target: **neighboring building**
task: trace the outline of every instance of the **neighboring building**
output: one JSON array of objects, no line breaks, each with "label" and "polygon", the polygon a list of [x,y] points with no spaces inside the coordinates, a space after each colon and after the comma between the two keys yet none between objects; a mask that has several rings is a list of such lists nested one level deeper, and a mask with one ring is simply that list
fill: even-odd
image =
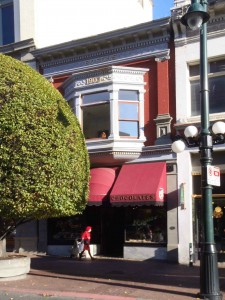
[{"label": "neighboring building", "polygon": [[[190,1],[181,1],[175,1],[175,6],[172,12],[172,20],[175,37],[176,77],[176,123],[174,124],[177,133],[182,133],[185,127],[192,124],[200,128],[200,96],[199,92],[200,88],[199,58],[200,54],[199,31],[192,31],[184,27],[179,20],[181,16],[185,13]],[[177,155],[178,180],[179,200],[180,205],[178,211],[179,245],[179,263],[188,263],[191,248],[194,252],[194,258],[198,259],[200,224],[201,201],[200,178],[201,173],[199,155],[199,148],[188,148],[183,152]],[[219,1],[209,1],[209,7],[210,19],[208,23],[208,50],[209,84],[210,122],[212,124],[219,120],[225,121],[225,56],[224,52],[225,42],[225,1],[217,0]],[[219,261],[224,260],[223,255],[225,248],[225,213],[224,209],[225,205],[225,145],[216,145],[213,151],[213,165],[221,167],[221,187],[213,187],[213,196],[215,239],[219,253]]]},{"label": "neighboring building", "polygon": [[[16,55],[23,50],[29,50],[32,45],[36,48],[40,48],[86,37],[96,35],[101,33],[142,23],[152,20],[152,0],[124,0],[121,2],[110,0],[97,0],[93,1],[87,0],[64,0],[63,3],[58,0],[0,0],[0,45],[9,45],[1,52],[12,52]],[[25,58],[21,57],[22,61]]]},{"label": "neighboring building", "polygon": [[[151,258],[166,259],[177,261],[177,218],[176,173],[173,156],[170,145],[171,122],[175,114],[174,55],[173,40],[171,40],[170,19],[165,18],[94,36],[43,48],[32,51],[41,73],[53,83],[61,91],[79,120],[85,136],[91,164],[90,195],[86,210],[80,218],[76,217],[62,220],[48,220],[48,231],[47,250],[49,254],[65,253],[66,243],[71,244],[73,238],[81,231],[80,224],[93,226],[93,242],[97,247],[102,255],[120,256],[128,258]],[[70,240],[68,236],[68,227],[74,228]],[[67,228],[61,237],[62,226]]]},{"label": "neighboring building", "polygon": [[[29,0],[29,6],[26,0],[0,0],[2,12],[8,6],[8,12],[2,14],[2,29],[6,28],[4,24],[10,22],[9,33],[5,35],[2,30],[2,46],[0,51],[26,62],[43,74],[64,96],[79,120],[85,136],[91,164],[90,196],[85,212],[80,216],[58,219],[44,220],[20,227],[17,231],[15,248],[19,251],[41,251],[50,254],[68,254],[74,239],[86,225],[93,225],[93,251],[105,255],[142,259],[150,258],[165,259],[185,264],[189,264],[192,248],[198,258],[200,196],[200,163],[197,147],[177,155],[171,152],[171,134],[182,131],[189,123],[200,125],[199,108],[196,96],[199,88],[199,34],[186,29],[180,22],[180,18],[186,11],[191,0],[174,0],[174,6],[170,17],[152,21],[152,1],[138,0],[108,1],[110,5],[106,8],[101,2],[102,18],[96,17],[92,20],[99,10],[99,1],[71,0],[64,0],[61,8],[55,0]],[[224,94],[224,23],[225,7],[224,1],[209,1],[210,20],[208,24],[208,45],[210,73],[211,101],[211,120],[225,120],[224,102],[222,98]],[[222,176],[222,186],[214,189],[214,206],[223,209],[225,196],[224,185],[225,178],[224,145],[214,147],[214,164],[221,166]],[[225,215],[219,218],[215,216],[216,239],[219,250],[224,251],[223,227]],[[13,11],[14,19],[10,17]]]}]

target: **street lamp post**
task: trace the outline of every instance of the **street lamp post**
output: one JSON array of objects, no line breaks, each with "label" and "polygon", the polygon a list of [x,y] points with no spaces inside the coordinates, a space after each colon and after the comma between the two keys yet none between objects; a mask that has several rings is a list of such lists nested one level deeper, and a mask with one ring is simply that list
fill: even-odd
[{"label": "street lamp post", "polygon": [[222,295],[219,286],[218,263],[216,246],[214,240],[213,212],[212,199],[212,185],[208,184],[207,179],[207,170],[208,166],[211,166],[212,160],[213,138],[210,130],[209,113],[209,101],[208,78],[207,40],[207,22],[209,19],[209,15],[207,12],[208,2],[204,0],[193,0],[187,12],[181,19],[182,24],[189,27],[194,30],[198,28],[200,29],[200,89],[201,111],[201,129],[198,140],[198,143],[200,155],[201,169],[202,219],[202,234],[201,247],[200,270],[200,289],[199,298],[213,300],[222,300]]}]

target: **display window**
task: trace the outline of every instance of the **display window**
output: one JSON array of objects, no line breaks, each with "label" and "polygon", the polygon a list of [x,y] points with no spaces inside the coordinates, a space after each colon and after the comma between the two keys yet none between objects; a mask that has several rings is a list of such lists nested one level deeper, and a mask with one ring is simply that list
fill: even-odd
[{"label": "display window", "polygon": [[167,243],[167,232],[166,228],[167,224],[167,215],[165,207],[157,207],[153,206],[155,207],[150,207],[146,208],[142,207],[134,207],[126,208],[125,219],[125,243],[144,243],[148,244],[157,243]]},{"label": "display window", "polygon": [[55,218],[48,218],[48,245],[72,245],[74,242],[74,240],[81,237],[81,233],[85,230],[86,226],[92,226],[92,237],[91,242],[94,244],[99,244],[101,237],[100,238],[101,232],[101,210],[97,207],[93,206],[89,207],[87,206],[85,210],[82,214],[69,217]]},{"label": "display window", "polygon": [[214,230],[214,236],[217,248],[217,251],[220,253],[224,253],[225,255],[225,198],[223,199],[214,199],[213,202],[213,210]]},{"label": "display window", "polygon": [[68,245],[73,243],[75,239],[81,236],[82,228],[83,230],[82,223],[82,216],[78,215],[80,216],[67,217],[63,218],[54,218],[48,219],[48,243],[52,245],[60,245],[60,244],[64,245],[68,244]]}]

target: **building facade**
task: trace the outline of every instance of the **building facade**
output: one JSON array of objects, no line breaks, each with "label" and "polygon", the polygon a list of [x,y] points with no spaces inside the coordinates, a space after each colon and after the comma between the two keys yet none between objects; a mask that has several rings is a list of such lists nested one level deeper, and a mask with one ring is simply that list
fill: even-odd
[{"label": "building facade", "polygon": [[[199,67],[200,55],[200,50],[199,31],[192,31],[184,27],[180,22],[180,18],[186,11],[188,7],[189,1],[179,1],[172,11],[172,17],[173,29],[175,36],[176,78],[176,121],[174,125],[177,134],[182,134],[184,129],[189,125],[194,125],[200,128],[200,71]],[[178,217],[179,239],[179,263],[187,263],[190,255],[190,248],[193,253],[194,260],[199,258],[199,242],[201,223],[201,173],[201,169],[199,157],[199,149],[196,147],[189,148],[177,155],[178,180],[179,200],[183,205],[179,207]],[[225,26],[225,5],[224,1],[208,1],[208,5],[210,16],[208,23],[207,44],[208,48],[209,90],[210,122],[211,125],[219,120],[224,121],[225,117],[224,94],[225,96],[224,81],[224,50],[225,40],[224,34]],[[214,211],[213,215],[214,223],[215,237],[218,253],[219,261],[224,261],[224,212],[225,194],[224,183],[225,175],[224,144],[214,146],[213,151],[213,165],[220,167],[221,173],[221,185],[213,188],[213,205]]]},{"label": "building facade", "polygon": [[171,126],[175,111],[174,58],[174,48],[170,30],[170,18],[165,18],[106,33],[84,39],[38,49],[32,51],[40,72],[62,93],[79,120],[85,136],[91,164],[90,194],[86,210],[80,219],[76,217],[65,220],[60,220],[62,226],[71,226],[77,230],[72,230],[71,238],[67,238],[68,230],[61,238],[59,220],[48,220],[47,252],[51,254],[62,253],[69,249],[72,241],[79,233],[81,224],[93,226],[93,243],[95,247],[94,251],[104,255],[116,256],[141,259],[148,258],[168,259],[177,261],[177,221],[176,173],[173,154],[170,149],[171,139]]},{"label": "building facade", "polygon": [[[198,259],[201,202],[200,189],[200,165],[198,148],[187,149],[182,153],[177,155],[171,151],[171,144],[174,136],[190,124],[200,125],[199,96],[199,34],[188,30],[180,23],[180,19],[190,4],[191,0],[175,0],[170,17],[152,21],[151,1],[133,1],[131,5],[119,6],[114,9],[121,14],[121,23],[113,27],[113,18],[109,15],[106,21],[96,18],[100,22],[95,26],[89,26],[90,22],[82,20],[76,26],[72,17],[62,24],[57,24],[57,17],[46,24],[51,18],[49,11],[55,16],[61,12],[61,16],[70,14],[74,9],[78,13],[69,0],[65,4],[62,11],[50,0],[30,1],[26,10],[22,0],[0,1],[1,5],[13,4],[14,21],[14,33],[5,35],[11,40],[4,40],[3,35],[0,51],[23,61],[35,68],[44,76],[62,93],[79,120],[85,136],[91,164],[90,193],[86,209],[82,215],[69,218],[42,220],[18,228],[15,243],[15,251],[37,251],[52,254],[69,255],[72,243],[87,224],[93,226],[93,252],[101,255],[139,259],[156,258],[187,264]],[[224,1],[209,1],[208,45],[210,96],[210,121],[224,120],[224,41],[224,18],[225,12]],[[221,186],[213,189],[215,236],[221,261],[223,259],[224,189],[224,145],[217,145],[214,149],[213,164],[221,168]],[[126,25],[124,17],[132,14],[134,9],[137,13],[131,25],[129,16]],[[83,0],[84,11],[90,11]],[[31,25],[27,29],[24,19]],[[29,18],[25,15],[29,12]],[[91,12],[95,15],[92,7]]]}]

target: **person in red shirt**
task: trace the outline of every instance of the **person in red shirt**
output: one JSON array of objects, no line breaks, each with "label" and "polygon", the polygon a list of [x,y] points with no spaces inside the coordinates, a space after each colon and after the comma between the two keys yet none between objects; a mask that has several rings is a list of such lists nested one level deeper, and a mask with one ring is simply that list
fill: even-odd
[{"label": "person in red shirt", "polygon": [[82,239],[83,244],[84,242],[84,247],[82,252],[79,255],[79,259],[81,259],[83,254],[86,249],[92,260],[94,259],[92,255],[91,256],[90,247],[91,234],[92,228],[91,226],[87,226],[81,237]]}]

